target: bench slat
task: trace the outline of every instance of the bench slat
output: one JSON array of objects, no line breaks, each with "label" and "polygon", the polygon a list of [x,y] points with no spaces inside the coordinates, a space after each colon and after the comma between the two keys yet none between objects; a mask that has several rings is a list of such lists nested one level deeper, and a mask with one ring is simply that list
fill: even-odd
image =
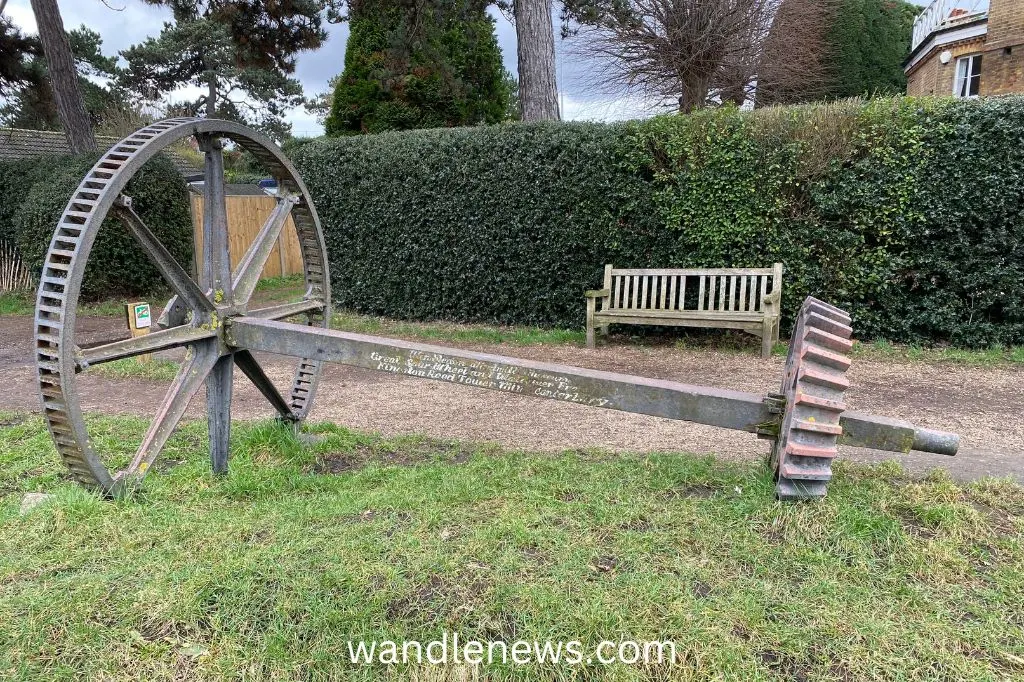
[{"label": "bench slat", "polygon": [[[652,271],[659,274],[619,274],[636,270],[606,270],[610,294],[605,306],[610,310],[651,310],[709,312],[763,312],[763,298],[777,288],[773,276],[768,274],[720,274],[721,269],[701,271],[699,275],[668,274],[675,271],[666,270]],[[687,304],[686,295],[688,278],[695,279],[698,287],[695,304]]]},{"label": "bench slat", "polygon": [[698,268],[674,269],[631,269],[614,269],[612,274],[619,276],[662,275],[662,274],[679,276],[718,275],[773,275],[773,269],[769,268],[708,268],[704,269]]},{"label": "bench slat", "polygon": [[758,313],[745,313],[718,311],[677,311],[639,310],[619,309],[621,310],[595,312],[595,319],[622,317],[652,319],[704,319],[754,321],[760,321],[763,316]]}]

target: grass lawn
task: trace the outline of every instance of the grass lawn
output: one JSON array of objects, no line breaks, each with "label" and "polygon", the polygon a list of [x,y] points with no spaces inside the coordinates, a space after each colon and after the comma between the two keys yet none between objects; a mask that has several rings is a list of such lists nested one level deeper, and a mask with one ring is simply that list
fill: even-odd
[{"label": "grass lawn", "polygon": [[160,358],[153,358],[148,362],[143,362],[134,357],[117,360],[93,366],[88,369],[88,373],[112,379],[119,379],[134,378],[169,382],[173,380],[177,373],[180,366],[177,362]]},{"label": "grass lawn", "polygon": [[[680,455],[611,456],[597,452],[569,452],[554,456],[414,438],[384,439],[323,424],[310,427],[324,439],[308,448],[275,423],[236,424],[230,475],[214,479],[207,468],[204,423],[188,423],[176,434],[137,498],[107,503],[69,483],[39,418],[0,414],[0,678],[7,680],[282,680],[375,679],[658,680],[715,679],[756,680],[998,680],[1024,677],[1024,488],[992,480],[961,488],[940,475],[914,483],[892,465],[870,469],[841,465],[827,500],[811,504],[777,504],[764,468]],[[476,671],[455,667],[355,665],[348,661],[349,640],[436,639],[455,632],[464,640],[674,641],[679,655],[675,665],[492,666]],[[98,447],[127,458],[145,425],[137,419],[96,417],[90,426]],[[50,500],[21,516],[19,506],[24,491],[52,492]]]},{"label": "grass lawn", "polygon": [[[0,315],[13,315],[30,316],[34,315],[36,300],[36,291],[29,292],[0,292]],[[78,309],[80,315],[86,315],[125,318],[125,306],[130,299],[110,299],[102,301],[93,301],[81,304]],[[154,316],[158,315],[161,307],[170,296],[165,293],[158,293],[131,299],[131,301],[149,300],[154,310]]]},{"label": "grass lawn", "polygon": [[382,336],[395,336],[429,341],[435,343],[451,342],[472,343],[508,343],[518,345],[529,345],[546,344],[565,345],[569,344],[584,345],[586,340],[585,330],[545,329],[530,327],[506,327],[491,325],[438,322],[416,322],[396,320],[347,312],[334,313],[331,328],[352,332]]}]

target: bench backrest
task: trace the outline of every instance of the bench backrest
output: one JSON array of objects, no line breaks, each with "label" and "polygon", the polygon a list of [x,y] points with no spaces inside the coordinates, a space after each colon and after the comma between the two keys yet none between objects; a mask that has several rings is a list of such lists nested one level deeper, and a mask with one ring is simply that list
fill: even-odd
[{"label": "bench backrest", "polygon": [[782,264],[775,264],[773,268],[663,269],[614,269],[612,265],[606,265],[604,288],[611,292],[605,308],[610,309],[760,313],[764,311],[764,296],[781,290]]}]

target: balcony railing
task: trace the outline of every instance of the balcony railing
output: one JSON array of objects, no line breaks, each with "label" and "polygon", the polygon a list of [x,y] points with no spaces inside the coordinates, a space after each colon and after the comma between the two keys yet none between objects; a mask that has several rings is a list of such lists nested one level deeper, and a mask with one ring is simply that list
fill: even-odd
[{"label": "balcony railing", "polygon": [[912,49],[915,49],[937,30],[976,20],[987,16],[989,5],[989,0],[934,0],[916,19],[913,26]]}]

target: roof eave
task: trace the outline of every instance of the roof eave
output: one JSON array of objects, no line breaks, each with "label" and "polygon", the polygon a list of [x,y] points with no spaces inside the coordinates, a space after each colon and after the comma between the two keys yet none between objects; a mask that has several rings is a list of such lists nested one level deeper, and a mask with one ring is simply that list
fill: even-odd
[{"label": "roof eave", "polygon": [[904,71],[908,68],[921,53],[931,49],[931,45],[935,38],[944,34],[958,31],[982,25],[987,25],[988,21],[987,15],[976,20],[938,29],[929,34],[917,47],[913,49],[903,63]]}]

